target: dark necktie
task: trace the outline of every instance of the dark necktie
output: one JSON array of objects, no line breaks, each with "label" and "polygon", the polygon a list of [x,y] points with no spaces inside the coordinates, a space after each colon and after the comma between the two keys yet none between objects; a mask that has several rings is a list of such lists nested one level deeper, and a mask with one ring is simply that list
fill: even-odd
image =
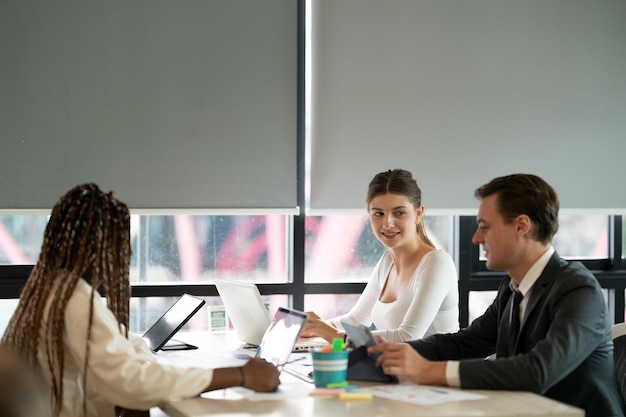
[{"label": "dark necktie", "polygon": [[508,352],[511,357],[515,354],[515,348],[520,328],[520,304],[523,298],[523,294],[518,291],[513,291],[513,301],[511,309],[511,317],[509,337],[508,346]]}]

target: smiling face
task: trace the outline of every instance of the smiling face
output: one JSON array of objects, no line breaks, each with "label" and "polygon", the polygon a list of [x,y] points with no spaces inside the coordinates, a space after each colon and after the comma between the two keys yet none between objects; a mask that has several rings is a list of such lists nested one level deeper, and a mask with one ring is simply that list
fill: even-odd
[{"label": "smiling face", "polygon": [[498,196],[495,194],[486,197],[481,201],[477,218],[478,227],[473,237],[473,243],[478,244],[482,244],[487,259],[486,263],[487,269],[498,271],[505,271],[510,272],[516,264],[520,250],[520,230],[518,222],[514,221],[510,223],[506,223],[504,217],[498,212]]},{"label": "smiling face", "polygon": [[369,213],[371,226],[375,235],[383,245],[389,248],[397,248],[406,245],[415,244],[417,235],[416,224],[420,222],[424,211],[423,206],[415,207],[407,197],[399,194],[388,193],[379,195],[372,199],[369,205]]}]

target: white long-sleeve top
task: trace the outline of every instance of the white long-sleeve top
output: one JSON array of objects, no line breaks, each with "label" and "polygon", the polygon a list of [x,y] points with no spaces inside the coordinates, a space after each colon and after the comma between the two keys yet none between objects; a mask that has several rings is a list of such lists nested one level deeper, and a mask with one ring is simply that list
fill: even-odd
[{"label": "white long-sleeve top", "polygon": [[346,314],[327,320],[339,329],[343,329],[339,321],[344,320],[369,326],[373,323],[377,330],[372,333],[380,335],[388,342],[402,342],[422,338],[431,334],[455,332],[459,330],[458,289],[458,276],[453,260],[445,251],[438,249],[426,253],[418,265],[407,288],[394,302],[385,303],[380,301],[380,295],[394,263],[389,252],[385,252],[377,264],[368,283],[353,308]]},{"label": "white long-sleeve top", "polygon": [[[117,320],[97,294],[94,301],[93,320],[90,339],[90,347],[86,387],[82,385],[90,300],[92,287],[81,279],[67,305],[65,316],[65,327],[63,338],[65,359],[63,379],[63,401],[60,413],[61,417],[82,416],[83,399],[86,395],[87,417],[113,417],[115,404],[130,409],[147,409],[157,406],[162,402],[197,396],[210,384],[213,374],[212,369],[202,368],[183,368],[157,363],[156,355],[152,353],[141,337],[129,334],[129,340],[121,334]],[[47,382],[51,387],[51,381],[44,347],[40,345],[38,360]],[[41,333],[43,338],[48,321],[44,320]]]}]

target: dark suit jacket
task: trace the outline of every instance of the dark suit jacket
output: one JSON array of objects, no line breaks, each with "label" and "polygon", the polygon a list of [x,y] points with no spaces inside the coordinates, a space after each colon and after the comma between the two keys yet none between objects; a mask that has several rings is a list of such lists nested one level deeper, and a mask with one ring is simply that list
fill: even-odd
[{"label": "dark suit jacket", "polygon": [[[507,342],[511,302],[510,277],[506,277],[501,283],[495,300],[482,316],[478,318],[468,327],[454,334],[434,335],[424,339],[409,342],[422,356],[432,360],[460,360],[460,379],[462,388],[482,389],[524,390],[542,394],[553,399],[585,409],[588,417],[624,416],[624,404],[618,387],[613,358],[612,323],[602,291],[595,277],[582,264],[566,262],[555,253],[532,288],[522,323],[514,356],[507,357]],[[483,359],[496,352],[496,360]]]}]

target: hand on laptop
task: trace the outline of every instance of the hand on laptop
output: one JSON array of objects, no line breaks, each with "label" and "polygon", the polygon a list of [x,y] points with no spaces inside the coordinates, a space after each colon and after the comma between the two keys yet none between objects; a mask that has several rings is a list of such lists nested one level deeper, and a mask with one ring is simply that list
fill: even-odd
[{"label": "hand on laptop", "polygon": [[307,321],[300,335],[302,337],[320,337],[326,340],[327,342],[332,343],[334,338],[343,338],[344,334],[319,317],[315,312],[307,312]]},{"label": "hand on laptop", "polygon": [[241,369],[242,381],[241,386],[260,392],[270,392],[276,390],[280,384],[280,372],[275,365],[268,362],[264,359],[256,358],[251,358]]},{"label": "hand on laptop", "polygon": [[256,358],[251,358],[245,365],[238,367],[217,368],[213,370],[213,377],[210,384],[204,391],[210,391],[232,387],[239,386],[261,392],[268,392],[275,391],[280,384],[279,376],[280,372],[275,365],[268,362],[264,359]]}]

